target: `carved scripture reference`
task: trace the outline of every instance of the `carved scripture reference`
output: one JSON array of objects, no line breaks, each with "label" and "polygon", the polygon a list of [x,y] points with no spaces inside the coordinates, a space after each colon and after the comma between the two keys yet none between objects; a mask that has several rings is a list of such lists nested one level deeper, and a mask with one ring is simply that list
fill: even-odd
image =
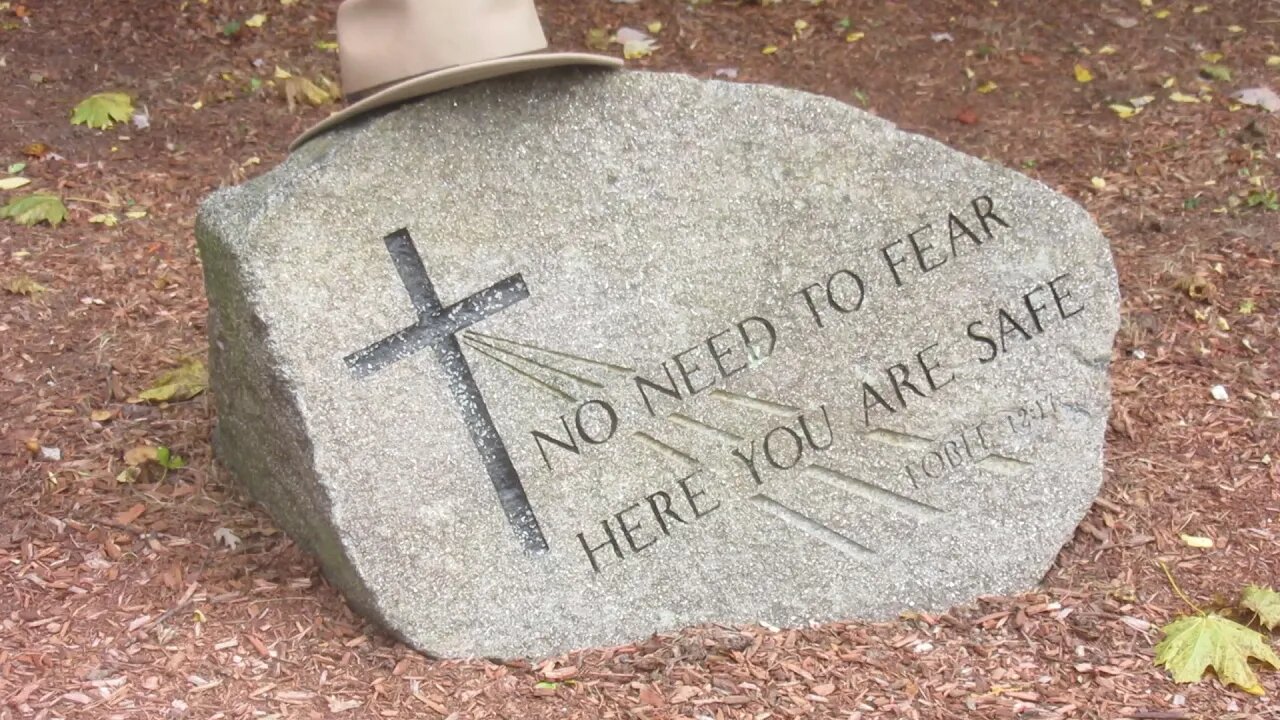
[{"label": "carved scripture reference", "polygon": [[480,455],[507,519],[527,552],[537,554],[546,552],[548,547],[506,447],[495,426],[456,336],[468,327],[529,297],[529,292],[521,274],[517,273],[448,307],[442,306],[408,230],[400,229],[383,238],[394,266],[418,315],[417,322],[344,358],[357,376],[364,378],[425,348],[431,348],[447,376],[452,397],[463,418],[476,449]]}]

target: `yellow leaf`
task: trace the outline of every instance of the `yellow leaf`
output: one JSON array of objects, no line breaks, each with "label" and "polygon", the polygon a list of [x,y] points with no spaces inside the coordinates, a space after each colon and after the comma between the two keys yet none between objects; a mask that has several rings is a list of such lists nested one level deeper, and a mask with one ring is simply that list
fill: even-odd
[{"label": "yellow leaf", "polygon": [[135,210],[133,211],[129,211],[125,213],[125,217],[132,219],[139,219],[147,216],[147,210]]},{"label": "yellow leaf", "polygon": [[1212,539],[1208,537],[1185,534],[1180,534],[1180,539],[1187,545],[1194,548],[1207,549],[1215,547]]},{"label": "yellow leaf", "polygon": [[977,92],[984,94],[988,94],[998,89],[998,85],[994,82],[989,80],[976,87]]},{"label": "yellow leaf", "polygon": [[332,51],[338,50],[338,43],[334,41],[324,40],[316,40],[313,44],[314,47],[321,50]]},{"label": "yellow leaf", "polygon": [[253,28],[261,28],[267,20],[267,15],[259,13],[245,20],[244,25]]},{"label": "yellow leaf", "polygon": [[1172,87],[1177,84],[1177,79],[1172,76],[1168,78],[1161,82],[1161,87],[1165,89]]},{"label": "yellow leaf", "polygon": [[663,27],[663,23],[659,21],[653,21],[648,23],[647,23],[646,27],[649,33],[654,34],[660,33]]},{"label": "yellow leaf", "polygon": [[1223,53],[1214,51],[1205,51],[1200,54],[1200,57],[1207,62],[1212,63],[1219,63],[1224,57]]},{"label": "yellow leaf", "polygon": [[610,43],[610,33],[606,28],[589,28],[585,36],[585,43],[588,48],[599,51],[608,51]]},{"label": "yellow leaf", "polygon": [[1176,91],[1169,95],[1169,99],[1174,102],[1181,103],[1199,103],[1200,101],[1198,97]]},{"label": "yellow leaf", "polygon": [[1153,0],[1139,0],[1139,4],[1144,7],[1151,7],[1153,4]]},{"label": "yellow leaf", "polygon": [[49,289],[36,282],[27,276],[23,275],[4,282],[3,287],[6,292],[16,295],[33,296],[47,291]]},{"label": "yellow leaf", "polygon": [[1141,112],[1141,109],[1122,104],[1110,104],[1108,107],[1118,115],[1122,119],[1128,119]]},{"label": "yellow leaf", "polygon": [[1175,682],[1190,683],[1199,681],[1207,669],[1212,668],[1223,685],[1235,684],[1250,694],[1261,695],[1265,692],[1248,663],[1251,657],[1280,670],[1280,657],[1269,647],[1261,634],[1215,613],[1181,618],[1163,627],[1164,638],[1155,648],[1155,664],[1168,668]]},{"label": "yellow leaf", "polygon": [[124,453],[124,461],[127,466],[134,467],[141,465],[149,461],[153,461],[157,459],[157,448],[154,446],[144,446],[135,446]]},{"label": "yellow leaf", "polygon": [[1074,67],[1074,75],[1077,82],[1082,84],[1090,82],[1094,79],[1094,75],[1088,68],[1081,64],[1076,64]]},{"label": "yellow leaf", "polygon": [[1280,55],[1272,55],[1266,59],[1265,63],[1267,67],[1276,68],[1280,68]]},{"label": "yellow leaf", "polygon": [[865,32],[849,32],[845,37],[845,41],[848,43],[852,43],[857,42],[865,37]]},{"label": "yellow leaf", "polygon": [[118,218],[112,213],[96,214],[88,219],[90,223],[101,224],[107,227],[115,227],[118,223]]},{"label": "yellow leaf", "polygon": [[641,39],[630,40],[624,43],[623,48],[623,55],[625,59],[637,59],[645,57],[652,54],[653,50],[659,47],[650,39],[645,38]]},{"label": "yellow leaf", "polygon": [[1206,12],[1211,9],[1209,5],[1198,5],[1193,7],[1192,12],[1195,14],[1200,14]]},{"label": "yellow leaf", "polygon": [[778,46],[770,44],[772,45],[767,45],[760,51],[766,55],[770,55],[775,54],[778,50]]},{"label": "yellow leaf", "polygon": [[92,421],[101,423],[110,420],[113,416],[113,412],[109,410],[99,409],[100,410],[95,410],[90,413],[90,418]]},{"label": "yellow leaf", "polygon": [[20,177],[9,177],[0,179],[0,190],[12,190],[26,185],[31,182],[28,178]]},{"label": "yellow leaf", "polygon": [[286,6],[291,6],[296,4],[299,0],[280,0],[281,5]]},{"label": "yellow leaf", "polygon": [[208,386],[208,373],[204,363],[198,360],[190,360],[182,365],[157,377],[152,386],[138,395],[139,400],[154,402],[173,402],[185,400],[195,397],[204,392]]},{"label": "yellow leaf", "polygon": [[1158,19],[1166,19],[1171,16],[1171,11],[1167,9],[1162,9],[1154,13],[1154,17]]},{"label": "yellow leaf", "polygon": [[197,110],[201,109],[204,105],[203,100],[198,100],[192,103],[191,103],[190,107]]},{"label": "yellow leaf", "polygon": [[1227,28],[1228,31],[1234,33],[1242,33],[1245,31],[1244,28],[1238,25],[1229,25]]},{"label": "yellow leaf", "polygon": [[1115,47],[1110,45],[1105,45],[1097,50],[1097,54],[1102,55],[1111,55],[1116,53],[1117,51]]},{"label": "yellow leaf", "polygon": [[1100,190],[1105,188],[1107,184],[1103,178],[1095,176],[1091,178],[1091,185],[1096,189]]},{"label": "yellow leaf", "polygon": [[292,74],[288,72],[277,66],[274,73],[274,77],[277,79],[288,79],[292,77]]},{"label": "yellow leaf", "polygon": [[1241,606],[1246,609],[1251,610],[1257,615],[1259,623],[1273,631],[1280,623],[1280,594],[1271,588],[1251,585],[1244,589],[1241,600]]},{"label": "yellow leaf", "polygon": [[809,23],[805,20],[801,19],[797,19],[794,23],[794,27],[797,32],[800,32],[805,30],[809,27]]}]

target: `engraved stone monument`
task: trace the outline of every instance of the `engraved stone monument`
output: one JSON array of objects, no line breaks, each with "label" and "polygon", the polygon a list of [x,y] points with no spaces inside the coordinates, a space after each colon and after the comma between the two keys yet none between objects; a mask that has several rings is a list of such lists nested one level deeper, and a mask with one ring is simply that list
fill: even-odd
[{"label": "engraved stone monument", "polygon": [[1090,505],[1101,482],[1111,344],[1118,320],[1118,289],[1107,242],[1081,207],[1033,180],[911,134],[837,101],[796,91],[654,73],[562,71],[515,76],[450,90],[343,127],[306,144],[270,174],[213,195],[200,210],[198,232],[211,306],[211,354],[219,457],[298,541],[315,553],[354,606],[418,648],[443,655],[544,655],[582,646],[622,643],[701,622],[795,625],[815,620],[887,617],[906,609],[942,609],[980,594],[1022,590],[1035,585]]}]

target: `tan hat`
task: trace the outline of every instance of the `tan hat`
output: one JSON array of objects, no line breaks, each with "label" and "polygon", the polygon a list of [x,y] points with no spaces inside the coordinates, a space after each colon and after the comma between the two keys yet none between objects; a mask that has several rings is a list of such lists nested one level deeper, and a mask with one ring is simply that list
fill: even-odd
[{"label": "tan hat", "polygon": [[320,133],[359,114],[397,102],[486,79],[532,70],[567,65],[589,65],[616,68],[623,64],[619,58],[583,53],[549,53],[533,0],[344,0],[337,11],[337,27],[343,95],[352,103],[305,131],[290,146],[290,151]]}]

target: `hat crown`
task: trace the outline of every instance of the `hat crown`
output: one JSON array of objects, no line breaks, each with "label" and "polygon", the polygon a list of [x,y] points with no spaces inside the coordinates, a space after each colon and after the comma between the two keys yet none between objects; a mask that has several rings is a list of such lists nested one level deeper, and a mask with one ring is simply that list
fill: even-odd
[{"label": "hat crown", "polygon": [[345,0],[338,9],[337,22],[342,89],[349,96],[399,80],[450,67],[542,50],[548,47],[533,0]]}]

